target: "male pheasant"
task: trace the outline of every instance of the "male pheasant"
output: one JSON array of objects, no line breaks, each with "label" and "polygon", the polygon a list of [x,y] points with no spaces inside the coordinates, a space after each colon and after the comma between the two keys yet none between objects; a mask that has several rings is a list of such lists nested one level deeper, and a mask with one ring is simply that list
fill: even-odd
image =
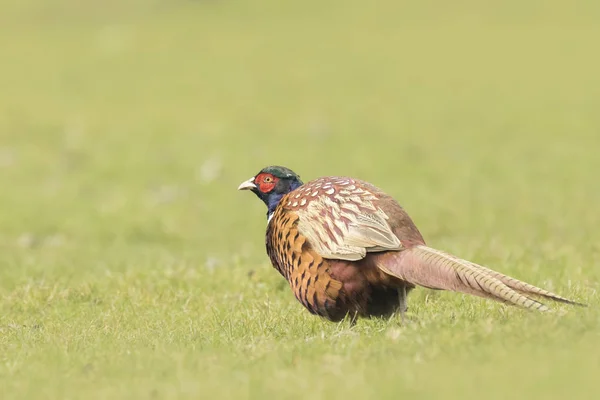
[{"label": "male pheasant", "polygon": [[333,321],[339,321],[348,315],[352,317],[389,316],[397,311],[406,312],[406,294],[417,285],[432,289],[457,291],[531,309],[546,311],[547,307],[536,299],[543,298],[570,304],[580,304],[553,293],[427,246],[418,229],[403,208],[391,197],[367,182],[347,177],[322,177],[304,184],[293,170],[279,166],[270,166],[261,170],[257,175],[241,184],[238,189],[253,191],[268,207],[267,218],[266,249],[272,264],[289,283],[297,299],[312,313]]}]

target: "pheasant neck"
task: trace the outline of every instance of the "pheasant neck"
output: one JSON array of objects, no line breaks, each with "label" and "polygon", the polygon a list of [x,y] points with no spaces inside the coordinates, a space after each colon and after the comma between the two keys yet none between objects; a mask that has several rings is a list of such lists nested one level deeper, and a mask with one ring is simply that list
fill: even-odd
[{"label": "pheasant neck", "polygon": [[295,181],[290,183],[288,190],[280,193],[276,192],[269,195],[266,202],[268,208],[267,217],[267,222],[270,222],[271,218],[283,196],[296,189],[302,185],[303,182]]}]

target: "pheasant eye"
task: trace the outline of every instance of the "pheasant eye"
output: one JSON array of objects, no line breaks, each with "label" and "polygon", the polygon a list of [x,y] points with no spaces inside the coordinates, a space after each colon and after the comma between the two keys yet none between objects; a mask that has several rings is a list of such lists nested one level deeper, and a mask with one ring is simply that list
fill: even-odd
[{"label": "pheasant eye", "polygon": [[272,182],[272,178],[270,176],[266,176],[263,181],[266,183],[268,183]]}]

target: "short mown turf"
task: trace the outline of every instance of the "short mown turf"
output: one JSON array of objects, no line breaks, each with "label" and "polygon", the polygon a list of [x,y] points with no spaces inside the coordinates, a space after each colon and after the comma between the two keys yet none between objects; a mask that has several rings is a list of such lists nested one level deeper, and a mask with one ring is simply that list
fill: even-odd
[{"label": "short mown turf", "polygon": [[[368,399],[469,399],[596,399],[600,372],[600,103],[599,8],[594,1],[551,2],[401,1],[148,1],[4,0],[0,14],[0,382],[0,399]],[[269,262],[264,248],[265,208],[252,194],[236,191],[237,185],[271,163],[293,168],[305,180],[324,175],[350,175],[372,182],[399,199],[431,245],[590,305],[584,309],[557,305],[555,314],[534,313],[459,294],[417,289],[410,295],[408,320],[362,320],[355,326],[329,323],[307,313]]]}]

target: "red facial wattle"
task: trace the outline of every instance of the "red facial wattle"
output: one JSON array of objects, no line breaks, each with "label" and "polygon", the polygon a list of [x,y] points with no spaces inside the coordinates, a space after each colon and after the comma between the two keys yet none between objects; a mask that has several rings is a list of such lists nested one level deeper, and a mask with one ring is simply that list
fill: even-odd
[{"label": "red facial wattle", "polygon": [[271,174],[265,173],[261,173],[255,177],[254,182],[255,184],[262,193],[268,193],[274,189],[279,179]]}]

